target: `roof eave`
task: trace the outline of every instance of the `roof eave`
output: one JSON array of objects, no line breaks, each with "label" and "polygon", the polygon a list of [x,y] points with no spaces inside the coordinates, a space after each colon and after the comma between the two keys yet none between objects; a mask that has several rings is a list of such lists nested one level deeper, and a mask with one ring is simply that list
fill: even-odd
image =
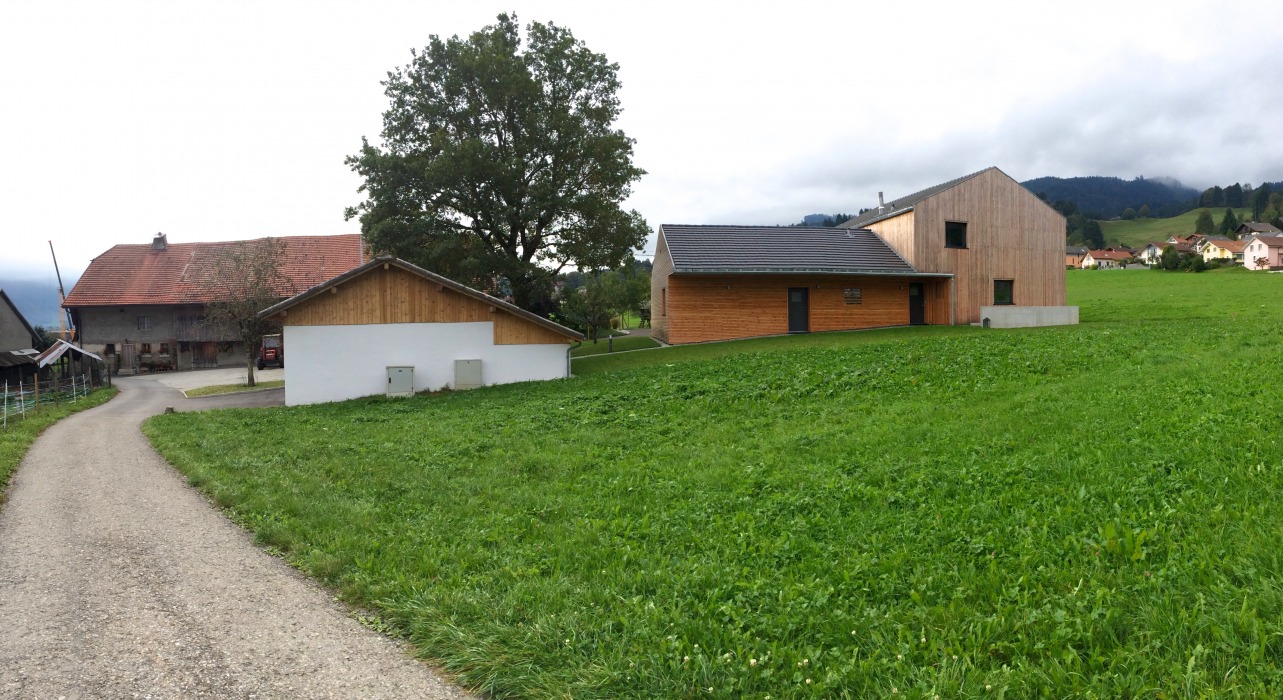
[{"label": "roof eave", "polygon": [[675,269],[672,274],[677,275],[763,274],[780,275],[798,274],[844,276],[912,277],[933,277],[950,278],[955,275],[948,273],[928,273],[913,271],[900,271],[845,269],[787,268],[750,267],[746,268],[683,268]]}]

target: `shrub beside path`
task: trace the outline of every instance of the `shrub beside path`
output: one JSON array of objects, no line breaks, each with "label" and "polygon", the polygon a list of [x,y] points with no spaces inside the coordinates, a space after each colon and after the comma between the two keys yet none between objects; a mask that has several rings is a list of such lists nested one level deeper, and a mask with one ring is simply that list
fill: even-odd
[{"label": "shrub beside path", "polygon": [[152,377],[120,379],[121,395],[108,403],[62,420],[37,440],[11,482],[8,501],[0,512],[0,697],[31,698],[469,698],[410,655],[410,648],[362,626],[323,590],[253,544],[250,536],[215,510],[154,452],[138,427],[145,418],[170,406],[189,411],[230,404],[189,399]]}]

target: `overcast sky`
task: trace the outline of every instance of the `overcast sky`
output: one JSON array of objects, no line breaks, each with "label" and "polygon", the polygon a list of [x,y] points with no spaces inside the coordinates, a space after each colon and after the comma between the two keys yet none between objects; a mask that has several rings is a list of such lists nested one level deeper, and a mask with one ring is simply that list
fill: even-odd
[{"label": "overcast sky", "polygon": [[622,127],[636,142],[635,162],[647,171],[628,203],[651,223],[792,224],[808,213],[850,212],[875,204],[878,190],[893,198],[994,164],[1019,180],[1049,175],[1172,176],[1194,187],[1283,180],[1279,98],[1283,93],[1283,16],[1276,2],[1262,1],[890,2],[673,2],[621,3],[513,0],[503,3],[364,0],[360,2],[64,2],[5,3],[0,19],[0,278],[53,279],[48,243],[52,239],[65,275],[75,276],[96,256],[116,243],[144,243],[163,230],[172,242],[360,232],[342,211],[359,201],[359,179],[343,163],[365,136],[377,138],[386,101],[380,81],[433,35],[467,35],[510,9],[523,21],[553,21],[620,66]]}]

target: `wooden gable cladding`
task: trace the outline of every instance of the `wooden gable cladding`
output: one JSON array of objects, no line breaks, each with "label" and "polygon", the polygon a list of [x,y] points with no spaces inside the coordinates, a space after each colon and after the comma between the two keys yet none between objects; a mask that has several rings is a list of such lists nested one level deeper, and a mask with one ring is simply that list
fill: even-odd
[{"label": "wooden gable cladding", "polygon": [[[1065,218],[1014,180],[994,167],[917,203],[912,212],[868,225],[921,273],[951,273],[955,279],[953,323],[979,323],[981,306],[994,304],[994,280],[1013,280],[1014,304],[1021,306],[1063,306],[1066,302],[1064,263]],[[966,248],[951,248],[945,246],[945,224],[950,221],[967,223]]]},{"label": "wooden gable cladding", "polygon": [[[667,280],[669,315],[667,330],[668,342],[678,344],[784,334],[788,332],[788,289],[795,287],[808,288],[809,328],[811,332],[835,331],[907,325],[909,321],[908,283],[922,282],[927,297],[926,312],[928,323],[948,323],[949,279],[943,278],[827,275],[670,275]],[[847,304],[845,289],[860,289],[861,302],[857,304]]]},{"label": "wooden gable cladding", "polygon": [[565,344],[569,338],[512,314],[505,310],[393,265],[385,265],[343,282],[279,313],[277,317],[287,326],[493,322],[495,345],[540,344]]},{"label": "wooden gable cladding", "polygon": [[673,260],[661,227],[658,237],[651,275],[651,322],[652,336],[662,341],[669,342],[669,310],[667,306],[667,300],[669,280],[674,268]]}]

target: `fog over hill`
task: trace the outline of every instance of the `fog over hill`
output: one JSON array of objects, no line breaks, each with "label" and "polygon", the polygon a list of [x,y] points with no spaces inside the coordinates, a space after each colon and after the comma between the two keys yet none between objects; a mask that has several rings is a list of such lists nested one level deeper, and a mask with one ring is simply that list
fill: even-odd
[{"label": "fog over hill", "polygon": [[[60,312],[57,281],[17,278],[7,274],[0,277],[0,287],[32,326],[43,326],[49,328],[58,328]],[[64,285],[68,292],[74,284],[76,279],[64,279]]]}]

